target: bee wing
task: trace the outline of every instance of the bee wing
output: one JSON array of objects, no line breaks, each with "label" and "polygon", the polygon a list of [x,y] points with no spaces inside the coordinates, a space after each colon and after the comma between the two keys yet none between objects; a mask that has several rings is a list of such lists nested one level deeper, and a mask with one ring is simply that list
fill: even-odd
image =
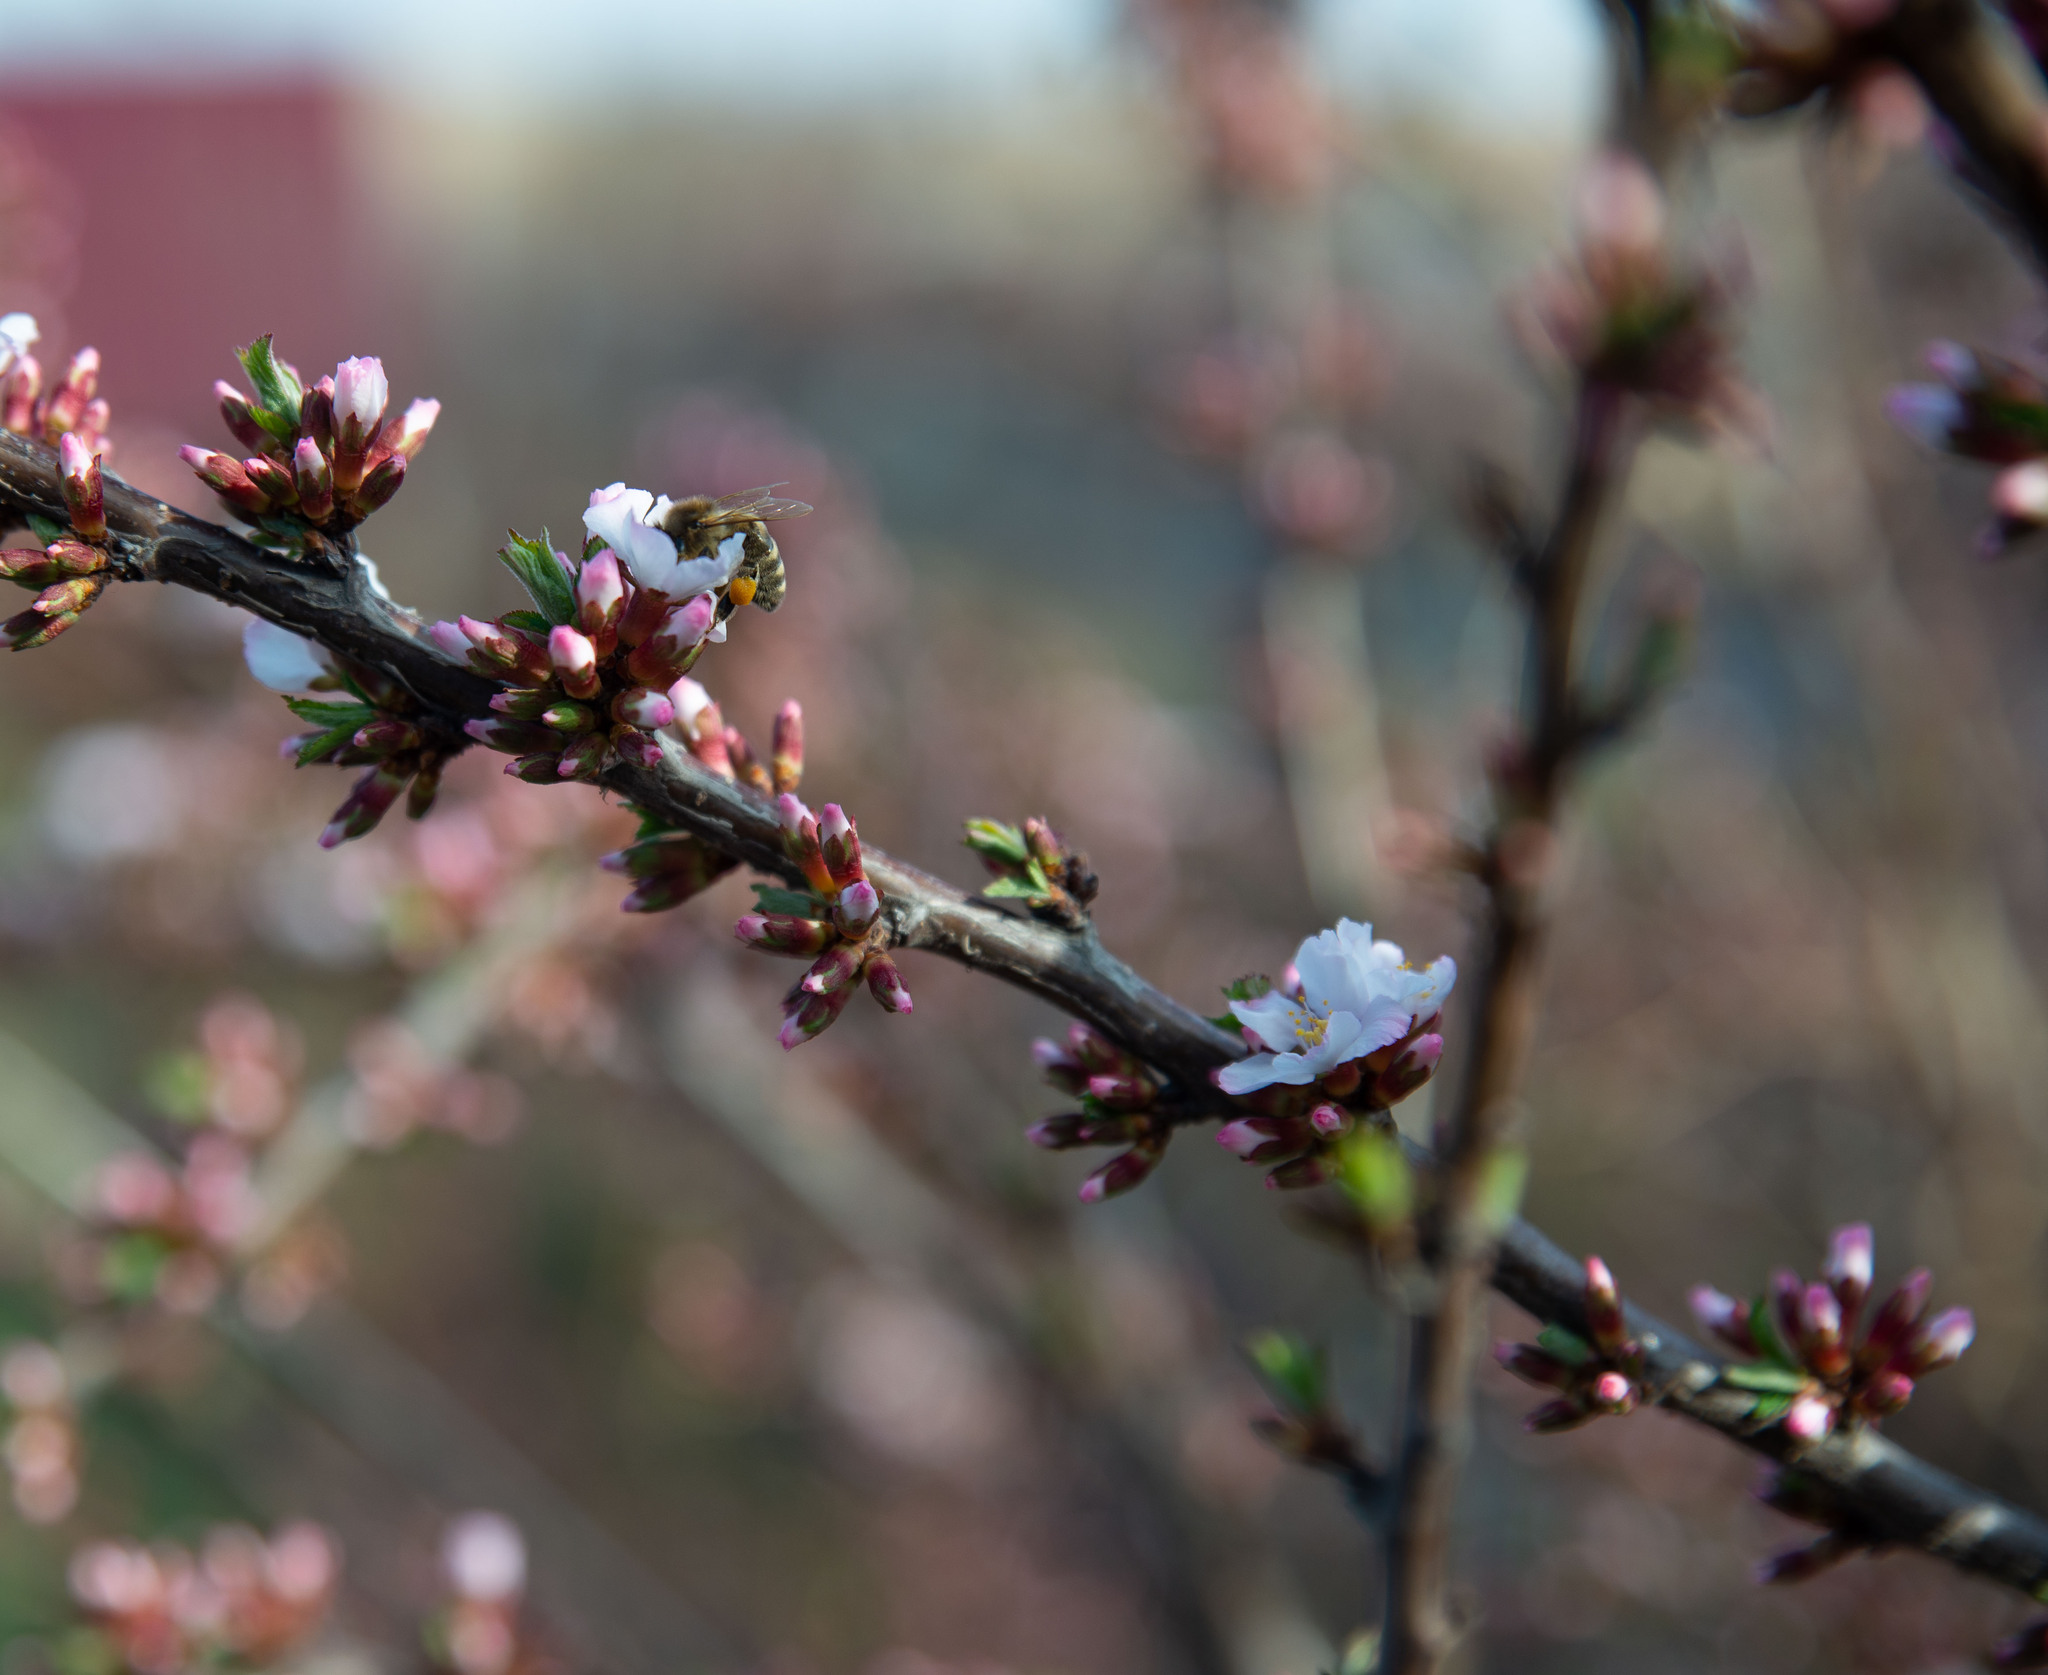
[{"label": "bee wing", "polygon": [[706,525],[755,520],[765,521],[805,515],[813,509],[809,504],[794,500],[777,498],[770,492],[782,484],[771,484],[726,495],[714,502],[698,521]]}]

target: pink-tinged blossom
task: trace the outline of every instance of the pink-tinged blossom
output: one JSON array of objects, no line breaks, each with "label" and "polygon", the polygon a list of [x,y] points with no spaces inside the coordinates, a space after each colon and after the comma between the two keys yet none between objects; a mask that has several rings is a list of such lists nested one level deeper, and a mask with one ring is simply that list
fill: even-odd
[{"label": "pink-tinged blossom", "polygon": [[339,446],[343,452],[359,453],[366,449],[389,403],[389,382],[378,356],[345,359],[337,367],[334,380],[334,418]]},{"label": "pink-tinged blossom", "polygon": [[1801,1395],[1793,1401],[1783,1420],[1785,1431],[1801,1443],[1816,1443],[1826,1438],[1834,1428],[1835,1416],[1833,1407],[1826,1400],[1814,1395]]},{"label": "pink-tinged blossom", "polygon": [[1953,1308],[1940,1313],[1923,1329],[1911,1359],[1913,1374],[1920,1375],[1954,1364],[1974,1340],[1975,1326],[1973,1312],[1967,1308]]},{"label": "pink-tinged blossom", "polygon": [[1872,1285],[1874,1272],[1874,1241],[1871,1227],[1866,1223],[1846,1225],[1834,1233],[1823,1269],[1823,1277],[1831,1287],[1840,1305],[1845,1321],[1852,1323]]},{"label": "pink-tinged blossom", "polygon": [[615,719],[635,727],[650,730],[668,725],[674,717],[672,701],[665,695],[642,688],[627,691],[614,700],[611,710]]},{"label": "pink-tinged blossom", "polygon": [[1455,980],[1455,962],[1445,956],[1419,972],[1408,966],[1398,945],[1373,939],[1370,926],[1348,920],[1303,942],[1293,963],[1302,985],[1298,1000],[1278,988],[1250,1001],[1233,1001],[1232,1013],[1255,1041],[1269,1050],[1223,1068],[1217,1080],[1223,1091],[1237,1097],[1276,1084],[1307,1085],[1343,1065],[1401,1041],[1417,1023],[1439,1011]]},{"label": "pink-tinged blossom", "polygon": [[299,693],[314,689],[316,683],[329,679],[336,673],[330,656],[324,648],[261,618],[252,618],[244,625],[243,642],[245,660],[252,675],[264,686],[281,693]]},{"label": "pink-tinged blossom", "polygon": [[548,644],[549,661],[565,690],[574,698],[588,698],[594,696],[600,685],[595,647],[589,638],[575,629],[565,626],[556,626],[550,632]]},{"label": "pink-tinged blossom", "polygon": [[104,485],[97,454],[84,438],[71,430],[60,437],[60,463],[63,493],[73,530],[87,542],[103,542],[108,534],[104,514]]},{"label": "pink-tinged blossom", "polygon": [[412,402],[396,426],[388,428],[377,444],[378,451],[389,450],[409,460],[416,456],[439,416],[441,404],[438,400],[423,398]]},{"label": "pink-tinged blossom", "polygon": [[466,662],[475,644],[457,622],[437,620],[428,627],[427,635],[431,643],[446,655],[458,661]]},{"label": "pink-tinged blossom", "polygon": [[657,525],[670,506],[665,497],[658,501],[649,491],[628,488],[621,482],[593,492],[584,520],[586,529],[617,553],[638,585],[675,601],[718,589],[728,584],[744,558],[744,535],[727,536],[710,555],[685,560],[673,540]]},{"label": "pink-tinged blossom", "polygon": [[33,316],[24,312],[12,312],[0,317],[0,375],[6,374],[20,360],[27,356],[31,348],[40,338],[40,329]]}]

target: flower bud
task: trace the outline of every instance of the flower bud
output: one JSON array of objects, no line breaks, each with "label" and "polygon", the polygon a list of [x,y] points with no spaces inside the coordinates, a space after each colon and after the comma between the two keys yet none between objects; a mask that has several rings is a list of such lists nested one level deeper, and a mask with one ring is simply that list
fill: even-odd
[{"label": "flower bud", "polygon": [[341,362],[335,372],[333,401],[336,444],[336,485],[348,491],[362,483],[362,461],[381,422],[389,397],[388,381],[379,357],[357,357]]},{"label": "flower bud", "polygon": [[1931,1271],[1921,1267],[1908,1274],[1882,1304],[1873,1318],[1855,1358],[1859,1370],[1869,1372],[1881,1369],[1891,1360],[1925,1315],[1932,1283]]},{"label": "flower bud", "polygon": [[[346,510],[358,520],[380,509],[392,499],[403,483],[407,463],[404,455],[394,453],[382,460],[364,476],[358,488],[348,494]],[[339,485],[339,472],[337,468],[337,489]]]},{"label": "flower bud", "polygon": [[1540,1387],[1569,1389],[1577,1378],[1577,1369],[1535,1344],[1502,1341],[1495,1344],[1493,1350],[1494,1358],[1504,1369]]},{"label": "flower bud", "polygon": [[355,733],[353,741],[357,747],[384,757],[417,750],[424,743],[424,735],[418,725],[401,717],[384,716],[365,725]]},{"label": "flower bud", "polygon": [[595,697],[600,687],[595,649],[589,638],[575,629],[565,626],[556,626],[551,630],[548,641],[548,653],[551,666],[564,689],[574,698],[587,699]]},{"label": "flower bud", "polygon": [[315,442],[308,437],[297,444],[293,457],[293,479],[301,516],[313,524],[325,523],[332,515],[334,506],[332,474],[330,464]]},{"label": "flower bud", "polygon": [[179,449],[179,456],[201,480],[235,510],[251,516],[260,516],[269,512],[269,498],[252,484],[242,464],[230,456],[192,445],[187,445]]},{"label": "flower bud", "polygon": [[437,620],[426,629],[429,641],[446,656],[457,661],[467,662],[476,645],[458,623],[445,620]]},{"label": "flower bud", "polygon": [[617,627],[625,607],[625,586],[615,554],[607,547],[583,565],[575,580],[576,625],[593,640],[601,656],[608,656],[617,642]]},{"label": "flower bud", "polygon": [[1318,1136],[1325,1138],[1336,1138],[1348,1133],[1353,1125],[1353,1120],[1349,1112],[1336,1104],[1325,1102],[1311,1111],[1308,1119],[1311,1127]]},{"label": "flower bud", "polygon": [[1739,1353],[1751,1357],[1759,1356],[1761,1350],[1750,1328],[1750,1306],[1709,1286],[1699,1285],[1689,1293],[1690,1306],[1703,1327]]},{"label": "flower bud", "polygon": [[540,721],[558,701],[550,690],[543,688],[510,688],[494,693],[489,702],[493,711],[513,719]]},{"label": "flower bud", "polygon": [[1620,1297],[1611,1273],[1604,1261],[1595,1255],[1585,1259],[1585,1307],[1587,1331],[1592,1342],[1603,1354],[1614,1355],[1629,1347],[1629,1339]]},{"label": "flower bud", "polygon": [[31,611],[50,617],[81,614],[95,600],[106,584],[106,577],[98,575],[71,577],[52,584],[41,591],[31,605]]},{"label": "flower bud", "polygon": [[585,780],[594,778],[601,772],[610,749],[610,743],[603,735],[585,734],[575,738],[561,753],[557,767],[558,776],[563,779]]},{"label": "flower bud", "polygon": [[855,938],[861,937],[874,922],[879,913],[880,899],[873,886],[864,879],[859,879],[839,892],[833,908],[833,919],[844,935]]},{"label": "flower bud", "polygon": [[837,934],[829,922],[799,917],[756,913],[743,916],[735,925],[735,937],[746,945],[766,952],[794,957],[813,958],[830,946]]},{"label": "flower bud", "polygon": [[50,391],[43,404],[40,427],[45,440],[53,442],[78,424],[96,389],[101,366],[101,357],[96,348],[84,347],[77,351],[58,382]]},{"label": "flower bud", "polygon": [[775,718],[770,766],[773,789],[778,794],[794,791],[800,783],[804,760],[804,733],[801,707],[794,698],[783,703]]},{"label": "flower bud", "polygon": [[1826,1438],[1834,1428],[1835,1414],[1831,1405],[1817,1395],[1807,1394],[1795,1399],[1783,1419],[1784,1430],[1798,1442],[1809,1444],[1816,1443]]},{"label": "flower bud", "polygon": [[613,727],[610,737],[612,749],[621,761],[649,769],[660,767],[664,760],[663,748],[658,736],[621,723]]},{"label": "flower bud", "polygon": [[823,806],[819,820],[819,834],[823,858],[835,887],[844,888],[864,879],[857,831],[839,804],[829,803]]},{"label": "flower bud", "polygon": [[28,434],[33,424],[35,406],[41,390],[41,371],[39,363],[33,355],[22,353],[0,385],[0,427],[16,434]]},{"label": "flower bud", "polygon": [[815,893],[829,898],[837,893],[823,859],[816,822],[808,809],[793,795],[785,794],[777,799],[778,816],[783,827],[785,849],[802,872],[807,884]]},{"label": "flower bud", "polygon": [[1637,1396],[1633,1385],[1626,1375],[1616,1370],[1609,1370],[1597,1375],[1588,1389],[1588,1404],[1607,1414],[1622,1415],[1632,1411],[1637,1404]]},{"label": "flower bud", "polygon": [[[571,702],[558,702],[546,706],[534,719],[554,731],[566,733],[586,733],[594,731],[599,723],[597,713],[587,706]],[[493,708],[498,707],[494,698]]]},{"label": "flower bud", "polygon": [[213,388],[225,424],[240,445],[253,450],[262,450],[274,444],[274,439],[254,417],[250,399],[226,381],[216,381]]},{"label": "flower bud", "polygon": [[784,1002],[785,1018],[778,1035],[778,1042],[785,1050],[789,1050],[820,1033],[838,1017],[856,991],[856,985],[846,984],[824,994],[805,994],[797,990]]},{"label": "flower bud", "polygon": [[1541,1405],[1524,1416],[1524,1429],[1536,1434],[1553,1434],[1578,1427],[1595,1416],[1573,1397],[1564,1397]]},{"label": "flower bud", "polygon": [[415,399],[395,424],[386,425],[370,449],[369,460],[372,468],[394,452],[408,461],[416,457],[439,416],[441,402],[433,399]]},{"label": "flower bud", "polygon": [[271,510],[296,505],[297,492],[292,472],[283,464],[267,455],[258,454],[242,461],[243,472],[256,492],[263,496],[266,508]]},{"label": "flower bud", "polygon": [[1310,1142],[1310,1134],[1300,1119],[1259,1116],[1233,1120],[1217,1132],[1218,1143],[1244,1161],[1256,1164],[1269,1163],[1299,1154]]},{"label": "flower bud", "polygon": [[1303,1190],[1324,1184],[1333,1178],[1329,1163],[1322,1155],[1308,1154],[1280,1163],[1267,1173],[1264,1184],[1268,1190]]},{"label": "flower bud", "polygon": [[1786,1346],[1796,1348],[1802,1340],[1801,1306],[1806,1288],[1799,1275],[1787,1269],[1779,1269],[1772,1274],[1769,1287],[1769,1297],[1779,1338]]},{"label": "flower bud", "polygon": [[97,457],[79,437],[67,431],[59,440],[62,490],[73,530],[85,541],[95,543],[105,541],[107,530],[104,515],[104,495],[102,475]]},{"label": "flower bud", "polygon": [[1824,1379],[1834,1378],[1849,1367],[1849,1355],[1841,1336],[1841,1308],[1832,1290],[1824,1284],[1814,1284],[1806,1288],[1800,1300],[1798,1314],[1799,1332],[1795,1342],[1803,1360],[1812,1371]]},{"label": "flower bud", "polygon": [[334,409],[333,401],[335,388],[333,376],[324,376],[302,393],[297,435],[300,440],[310,440],[326,455],[332,455],[335,444]]},{"label": "flower bud", "polygon": [[1132,1137],[1135,1125],[1126,1117],[1101,1118],[1077,1112],[1047,1117],[1026,1130],[1026,1138],[1033,1144],[1047,1150],[1064,1150],[1087,1146],[1127,1143]]},{"label": "flower bud", "polygon": [[1070,1094],[1079,1094],[1086,1089],[1087,1073],[1077,1061],[1070,1057],[1060,1044],[1046,1038],[1037,1038],[1032,1044],[1031,1051],[1034,1062],[1052,1086]]},{"label": "flower bud", "polygon": [[673,705],[665,694],[642,688],[632,688],[618,695],[611,703],[610,712],[613,720],[642,729],[651,730],[669,725],[674,715]]},{"label": "flower bud", "polygon": [[[633,648],[627,660],[627,672],[639,683],[656,687],[669,685],[692,666],[715,622],[715,601],[705,593],[670,608],[663,596],[646,589],[636,590],[619,627],[619,642]],[[649,618],[644,627],[636,619],[645,616]]]},{"label": "flower bud", "polygon": [[1915,1377],[1952,1365],[1969,1346],[1975,1335],[1974,1315],[1968,1308],[1951,1308],[1938,1315],[1913,1338],[1907,1368]]},{"label": "flower bud", "polygon": [[1152,1173],[1163,1156],[1163,1146],[1140,1145],[1120,1154],[1088,1176],[1080,1185],[1077,1195],[1083,1203],[1095,1203],[1133,1189]]},{"label": "flower bud", "polygon": [[1845,1225],[1834,1233],[1822,1272],[1839,1304],[1845,1332],[1851,1328],[1871,1287],[1874,1268],[1874,1242],[1871,1228],[1867,1223]]},{"label": "flower bud", "polygon": [[841,942],[829,948],[818,957],[800,980],[798,986],[804,993],[818,995],[827,994],[852,982],[859,974],[862,962],[862,950],[858,944]]},{"label": "flower bud", "polygon": [[107,554],[99,547],[69,536],[61,536],[44,550],[44,556],[57,577],[79,576],[98,573],[107,566]]},{"label": "flower bud", "polygon": [[504,773],[528,783],[543,784],[555,784],[559,782],[559,750],[549,750],[518,755],[505,766]]},{"label": "flower bud", "polygon": [[362,835],[374,828],[393,804],[411,776],[411,768],[385,763],[372,768],[360,778],[319,837],[320,847],[330,848]]},{"label": "flower bud", "polygon": [[526,685],[538,685],[553,679],[553,669],[545,646],[497,623],[464,616],[458,619],[457,627],[471,644],[470,662],[479,672],[497,677],[516,676]]},{"label": "flower bud", "polygon": [[1409,1097],[1429,1081],[1442,1057],[1444,1043],[1441,1034],[1430,1033],[1414,1036],[1389,1066],[1374,1076],[1371,1096],[1375,1108],[1385,1109]]},{"label": "flower bud", "polygon": [[1915,1387],[1915,1380],[1898,1371],[1885,1371],[1877,1374],[1860,1387],[1855,1397],[1857,1410],[1870,1419],[1878,1420],[1900,1411],[1909,1402]]},{"label": "flower bud", "polygon": [[870,955],[863,968],[870,994],[886,1013],[906,1015],[913,1011],[913,1002],[894,961],[887,953]]},{"label": "flower bud", "polygon": [[436,798],[441,781],[443,769],[443,758],[430,754],[422,762],[408,787],[406,814],[409,819],[420,820],[430,811]]},{"label": "flower bud", "polygon": [[561,738],[544,727],[532,722],[486,718],[472,718],[464,722],[464,731],[468,736],[492,749],[510,754],[560,750]]},{"label": "flower bud", "polygon": [[1148,1075],[1141,1072],[1133,1074],[1105,1073],[1089,1077],[1086,1091],[1108,1109],[1121,1111],[1136,1111],[1150,1108],[1157,1100],[1157,1088]]}]

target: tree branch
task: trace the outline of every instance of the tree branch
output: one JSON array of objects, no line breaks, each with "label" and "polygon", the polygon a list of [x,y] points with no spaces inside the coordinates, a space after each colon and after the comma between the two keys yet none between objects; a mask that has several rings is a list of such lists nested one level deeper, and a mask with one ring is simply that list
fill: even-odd
[{"label": "tree branch", "polygon": [[[110,475],[106,495],[111,547],[121,577],[183,585],[257,614],[386,674],[415,696],[425,722],[460,749],[463,720],[487,715],[493,684],[446,659],[423,637],[419,620],[370,589],[363,575],[280,560],[231,533],[136,492]],[[1241,1056],[1241,1044],[1152,986],[1102,948],[1091,932],[1069,933],[1004,913],[864,844],[864,861],[906,946],[932,952],[1035,993],[1178,1079],[1189,1106],[1222,1112],[1228,1105],[1206,1080],[1210,1069]],[[1797,1457],[1800,1468],[1826,1487],[1857,1526],[2030,1594],[2048,1582],[2048,1524],[1866,1432],[1834,1437]],[[659,769],[614,770],[605,784],[723,851],[770,874],[793,879],[771,808],[673,750]],[[1679,1333],[1633,1309],[1630,1327],[1644,1343],[1663,1404],[1774,1460],[1791,1457],[1781,1428],[1745,1431],[1748,1397],[1717,1385],[1717,1363]],[[1541,1319],[1583,1330],[1583,1271],[1536,1229],[1517,1222],[1500,1242],[1491,1276],[1494,1288]],[[0,514],[64,517],[53,450],[0,432]]]}]

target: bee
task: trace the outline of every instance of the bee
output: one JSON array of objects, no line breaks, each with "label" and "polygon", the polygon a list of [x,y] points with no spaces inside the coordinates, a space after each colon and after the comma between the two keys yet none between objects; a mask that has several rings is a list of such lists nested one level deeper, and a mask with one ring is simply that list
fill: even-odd
[{"label": "bee", "polygon": [[703,494],[672,502],[660,522],[685,559],[706,556],[736,533],[744,536],[743,557],[717,607],[717,621],[724,622],[736,609],[750,602],[771,613],[780,606],[786,592],[786,574],[776,542],[765,527],[769,521],[806,515],[814,508],[803,502],[773,497],[770,491],[781,484],[773,484],[712,499]]}]

